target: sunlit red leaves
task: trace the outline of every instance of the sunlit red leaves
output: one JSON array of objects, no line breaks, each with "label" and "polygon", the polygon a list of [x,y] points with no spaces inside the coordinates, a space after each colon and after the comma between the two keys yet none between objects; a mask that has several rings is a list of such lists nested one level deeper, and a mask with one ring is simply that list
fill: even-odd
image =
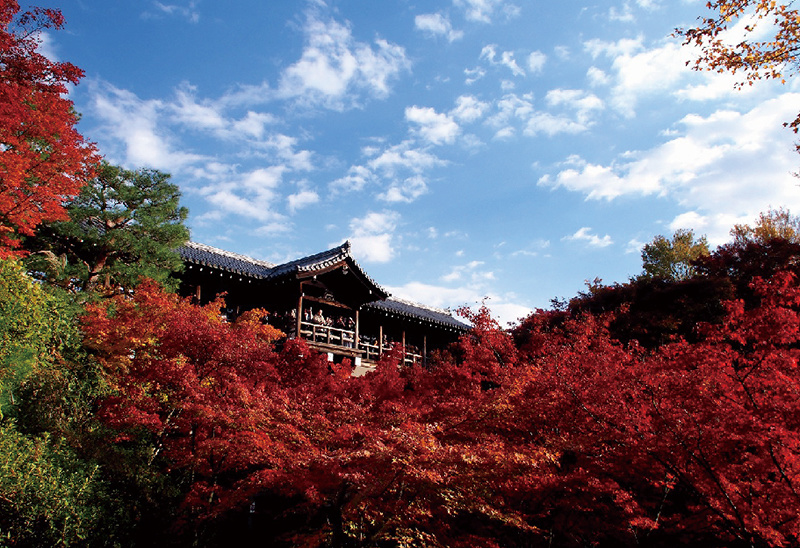
[{"label": "sunlit red leaves", "polygon": [[732,301],[723,323],[706,326],[692,344],[680,340],[650,350],[618,342],[608,335],[612,316],[547,313],[529,318],[515,337],[518,345],[480,313],[472,319],[475,329],[433,367],[398,367],[399,354],[386,354],[374,373],[356,379],[346,375],[348,365],[333,365],[299,341],[287,340],[278,351],[271,349],[276,332],[262,323],[263,311],[252,312],[233,324],[218,317],[218,304],[199,308],[144,283],[131,298],[120,296],[88,311],[85,328],[87,340],[119,392],[103,405],[103,417],[120,432],[119,444],[139,430],[150,432],[155,462],[169,470],[191,471],[194,481],[186,490],[185,509],[195,519],[208,520],[248,506],[252,500],[280,500],[308,526],[284,531],[296,545],[401,543],[456,546],[487,546],[533,543],[574,546],[596,543],[612,545],[703,543],[789,545],[797,542],[797,483],[800,479],[800,396],[797,373],[800,290],[793,275],[783,274],[753,283],[754,306]]},{"label": "sunlit red leaves", "polygon": [[77,117],[71,101],[66,98],[67,86],[78,82],[84,72],[69,63],[52,62],[36,51],[37,44],[36,31],[48,28],[60,29],[64,20],[58,10],[36,9],[21,16],[15,28],[13,20],[19,9],[16,0],[0,0],[0,257],[12,254],[19,245],[20,236],[31,235],[38,224],[44,221],[65,219],[64,200],[76,195],[91,175],[91,166],[97,159],[92,146],[88,145],[76,129]]}]

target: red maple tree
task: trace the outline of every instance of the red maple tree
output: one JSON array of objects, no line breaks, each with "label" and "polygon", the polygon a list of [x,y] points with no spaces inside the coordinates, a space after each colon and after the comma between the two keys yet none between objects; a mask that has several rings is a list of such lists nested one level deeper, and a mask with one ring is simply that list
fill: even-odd
[{"label": "red maple tree", "polygon": [[67,62],[53,62],[37,51],[38,33],[45,29],[61,29],[65,21],[60,11],[53,9],[36,8],[17,17],[19,6],[15,0],[0,0],[0,257],[14,254],[22,236],[32,234],[36,226],[44,221],[66,219],[64,200],[77,194],[91,174],[91,167],[96,161],[94,148],[86,142],[76,128],[78,118],[72,103],[66,96],[68,84],[76,84],[83,75],[82,70]]}]

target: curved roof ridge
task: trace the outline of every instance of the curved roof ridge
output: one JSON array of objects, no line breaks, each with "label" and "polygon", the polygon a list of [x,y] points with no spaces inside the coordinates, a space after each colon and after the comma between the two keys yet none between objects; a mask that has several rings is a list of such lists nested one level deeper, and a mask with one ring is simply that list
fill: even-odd
[{"label": "curved roof ridge", "polygon": [[201,251],[203,251],[247,262],[268,268],[274,268],[277,264],[270,262],[256,259],[249,256],[217,248],[209,245],[191,241],[184,243],[184,247],[191,247]]},{"label": "curved roof ridge", "polygon": [[273,278],[283,276],[293,272],[312,272],[324,269],[339,262],[349,259],[353,266],[366,281],[388,298],[389,292],[382,287],[372,278],[371,278],[351,254],[351,244],[348,239],[345,242],[331,249],[307,256],[296,259],[276,266],[267,273],[267,278]]}]

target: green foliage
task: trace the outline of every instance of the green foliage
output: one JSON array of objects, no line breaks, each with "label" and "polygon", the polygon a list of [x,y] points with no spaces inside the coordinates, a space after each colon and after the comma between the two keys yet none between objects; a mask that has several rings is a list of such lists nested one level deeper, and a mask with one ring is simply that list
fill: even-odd
[{"label": "green foliage", "polygon": [[13,260],[2,260],[0,264],[0,413],[5,414],[14,403],[14,390],[44,363],[53,359],[66,346],[76,346],[78,334],[72,323],[74,312],[66,301],[57,299],[30,278],[19,263]]},{"label": "green foliage", "polygon": [[77,546],[100,545],[105,539],[92,537],[101,535],[100,523],[113,505],[104,492],[96,466],[85,464],[69,450],[58,446],[49,436],[30,438],[19,433],[12,427],[0,427],[0,546]]},{"label": "green foliage", "polygon": [[659,235],[654,238],[652,242],[643,246],[642,257],[644,271],[643,276],[647,278],[660,278],[677,281],[691,278],[697,272],[692,262],[709,254],[709,250],[705,235],[696,240],[693,230],[680,229],[676,231],[671,240]]},{"label": "green foliage", "polygon": [[25,245],[32,255],[27,262],[30,269],[39,273],[51,282],[73,290],[96,290],[106,293],[121,287],[132,288],[138,284],[140,277],[150,278],[166,285],[177,285],[169,276],[183,267],[176,249],[188,240],[189,232],[184,223],[189,211],[179,205],[180,193],[177,186],[169,182],[170,175],[154,170],[143,169],[132,171],[102,162],[97,170],[97,175],[68,206],[69,221],[51,223],[41,228],[37,236],[28,240]]},{"label": "green foliage", "polygon": [[[0,264],[0,449],[0,546],[83,546],[101,544],[88,536],[98,534],[101,520],[108,521],[115,511],[97,467],[74,449],[81,449],[93,430],[92,401],[105,391],[101,379],[88,361],[80,360],[82,339],[77,327],[76,316],[80,309],[67,294],[35,282],[16,260],[2,260]],[[109,532],[98,538],[111,539]]]}]

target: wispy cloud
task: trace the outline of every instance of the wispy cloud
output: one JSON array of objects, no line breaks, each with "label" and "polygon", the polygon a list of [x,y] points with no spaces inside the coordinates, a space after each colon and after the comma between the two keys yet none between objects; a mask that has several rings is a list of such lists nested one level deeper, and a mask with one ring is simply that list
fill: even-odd
[{"label": "wispy cloud", "polygon": [[91,109],[100,121],[97,131],[106,143],[105,154],[113,161],[139,167],[148,167],[170,171],[180,169],[206,159],[204,156],[184,151],[178,141],[162,124],[162,119],[166,118],[168,108],[162,100],[142,100],[131,92],[117,88],[110,84],[95,81],[90,83],[90,93],[92,97]]},{"label": "wispy cloud", "polygon": [[596,234],[591,233],[591,227],[583,227],[571,235],[565,236],[562,240],[581,242],[586,244],[591,247],[600,248],[604,248],[613,244],[612,238],[607,234],[601,237]]},{"label": "wispy cloud", "polygon": [[454,0],[454,6],[463,10],[465,18],[471,21],[483,23],[491,23],[494,15],[499,12],[510,18],[515,17],[519,14],[519,7],[515,5],[506,3],[504,4],[503,0]]},{"label": "wispy cloud", "polygon": [[786,93],[744,112],[719,110],[707,116],[687,115],[679,123],[680,132],[661,144],[648,150],[626,152],[607,165],[589,163],[577,156],[568,159],[563,169],[553,177],[546,175],[540,178],[538,185],[583,193],[589,199],[611,200],[624,195],[658,195],[670,198],[693,214],[674,225],[678,227],[695,228],[709,232],[709,240],[724,241],[732,219],[753,218],[774,203],[800,209],[800,196],[797,192],[797,180],[791,174],[796,168],[796,158],[787,130],[781,127],[783,121],[795,115],[800,94]]},{"label": "wispy cloud", "polygon": [[501,52],[498,58],[497,45],[493,44],[489,44],[482,48],[479,58],[488,62],[492,65],[499,65],[504,66],[510,70],[514,76],[524,76],[525,72],[517,63],[514,57],[514,52],[510,51]]},{"label": "wispy cloud", "polygon": [[363,190],[370,182],[375,180],[375,176],[371,170],[367,167],[362,165],[356,165],[350,167],[346,175],[332,181],[329,185],[330,190],[335,193],[344,192],[357,192]]},{"label": "wispy cloud", "polygon": [[160,14],[161,15],[178,16],[183,18],[192,23],[197,23],[200,19],[200,15],[197,9],[197,1],[191,1],[184,5],[176,4],[165,4],[157,1],[153,1],[152,4],[156,10],[155,13],[150,11],[144,13],[142,17],[149,18],[154,17]]},{"label": "wispy cloud", "polygon": [[410,66],[404,48],[379,38],[371,45],[354,39],[349,25],[330,19],[325,19],[315,12],[309,12],[305,26],[306,44],[300,59],[283,72],[277,90],[278,96],[285,99],[294,99],[304,104],[321,105],[336,110],[342,110],[356,106],[362,99],[362,92],[371,97],[384,97],[389,93],[391,81]]},{"label": "wispy cloud", "polygon": [[430,14],[420,14],[415,17],[415,28],[430,35],[437,36],[442,36],[451,42],[461,39],[464,35],[463,31],[453,29],[450,21],[448,17],[440,13],[432,13]]},{"label": "wispy cloud", "polygon": [[381,152],[368,162],[369,169],[380,172],[389,177],[394,177],[398,171],[409,171],[415,173],[421,173],[434,167],[447,165],[446,161],[442,160],[426,149],[417,147],[412,141],[405,141],[399,144],[391,146]]},{"label": "wispy cloud", "polygon": [[393,181],[389,187],[385,192],[378,195],[378,199],[388,202],[395,202],[410,203],[428,192],[428,187],[424,177],[417,175],[401,180]]},{"label": "wispy cloud", "polygon": [[452,144],[460,132],[460,127],[451,117],[443,113],[437,113],[433,108],[412,106],[406,108],[405,113],[406,120],[416,125],[416,131],[422,139],[432,144],[438,145],[445,144]]}]

